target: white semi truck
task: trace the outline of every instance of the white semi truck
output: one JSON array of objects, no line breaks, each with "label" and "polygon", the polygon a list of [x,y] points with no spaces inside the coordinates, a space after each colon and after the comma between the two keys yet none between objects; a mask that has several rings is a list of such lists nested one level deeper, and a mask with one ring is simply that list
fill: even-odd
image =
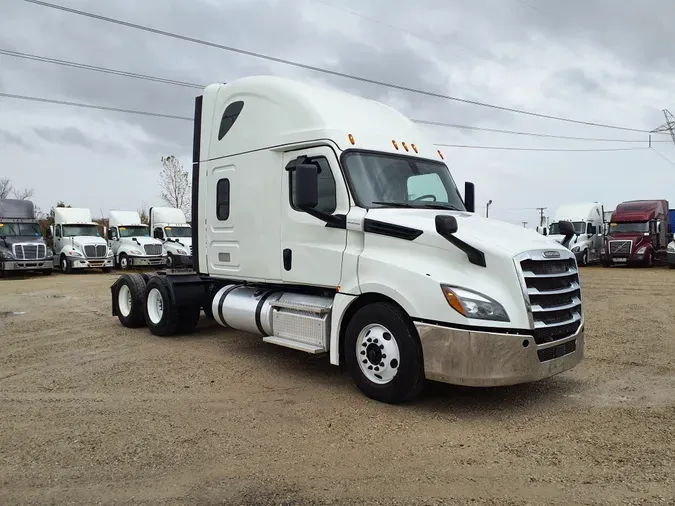
[{"label": "white semi truck", "polygon": [[83,208],[69,208],[55,207],[54,224],[50,229],[50,234],[53,238],[54,250],[54,263],[60,266],[60,270],[64,273],[70,273],[76,269],[100,268],[105,272],[109,272],[113,269],[114,260],[113,253],[106,241],[101,235],[97,223],[93,221],[90,210]]},{"label": "white semi truck", "polygon": [[53,270],[53,253],[44,240],[41,228],[35,216],[34,204],[28,200],[8,199],[1,199],[0,204],[0,278],[10,272],[38,271],[46,275],[51,275]]},{"label": "white semi truck", "polygon": [[113,251],[115,262],[121,269],[126,270],[134,266],[152,266],[165,267],[167,256],[162,241],[151,237],[148,225],[143,224],[137,211],[110,211],[108,235],[109,247]]},{"label": "white semi truck", "polygon": [[[222,327],[249,332],[266,342],[314,354],[327,353],[333,366],[345,361],[356,384],[368,397],[393,404],[416,397],[427,379],[468,386],[494,386],[530,382],[558,374],[579,364],[584,354],[584,317],[577,263],[571,251],[538,233],[474,214],[474,185],[466,183],[463,199],[442,156],[407,117],[380,103],[286,79],[264,76],[208,86],[195,102],[192,196],[194,272],[169,270],[152,275],[124,274],[111,287],[112,313],[126,327],[147,326],[154,335],[165,336],[193,331],[200,317],[200,306]],[[560,227],[571,237],[573,226],[565,221]]]},{"label": "white semi truck", "polygon": [[557,208],[554,222],[550,224],[549,233],[550,238],[560,242],[564,240],[564,235],[559,228],[559,222],[564,221],[572,222],[575,234],[566,246],[574,253],[579,264],[586,265],[599,262],[603,251],[605,232],[604,209],[603,204],[596,202],[561,205]]},{"label": "white semi truck", "polygon": [[151,207],[149,211],[150,226],[154,238],[163,242],[166,253],[166,263],[167,267],[172,268],[188,266],[192,266],[192,228],[186,219],[185,214],[181,209],[166,207]]}]

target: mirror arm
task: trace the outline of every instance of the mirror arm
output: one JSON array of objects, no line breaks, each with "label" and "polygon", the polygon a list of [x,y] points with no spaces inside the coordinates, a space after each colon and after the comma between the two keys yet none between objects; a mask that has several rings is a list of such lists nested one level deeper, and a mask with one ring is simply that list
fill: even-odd
[{"label": "mirror arm", "polygon": [[301,210],[314,217],[320,220],[325,222],[327,227],[334,228],[346,229],[346,215],[335,215],[324,213],[313,208],[307,207],[302,207]]}]

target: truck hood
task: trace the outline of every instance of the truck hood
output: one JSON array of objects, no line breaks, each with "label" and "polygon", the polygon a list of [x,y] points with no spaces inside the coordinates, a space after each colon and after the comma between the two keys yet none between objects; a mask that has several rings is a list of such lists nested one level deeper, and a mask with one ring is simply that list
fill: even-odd
[{"label": "truck hood", "polygon": [[101,237],[85,236],[75,236],[70,238],[75,246],[82,247],[86,245],[107,245],[107,241]]},{"label": "truck hood", "polygon": [[[450,215],[456,218],[458,225],[458,230],[454,235],[458,238],[481,250],[502,256],[507,255],[512,257],[525,251],[537,249],[566,250],[561,244],[547,236],[543,236],[535,231],[504,222],[481,217],[473,213],[430,209],[378,209],[369,209],[366,218],[397,225],[418,229],[424,232],[416,241],[430,246],[437,247],[441,244],[446,248],[455,248],[449,242],[439,236],[435,226],[435,216],[440,215]],[[438,239],[442,239],[443,243],[439,243]]]},{"label": "truck hood", "polygon": [[139,246],[139,242],[141,246],[142,245],[162,244],[162,241],[155,239],[151,237],[143,236],[139,236],[135,237],[127,237],[121,238],[120,242],[127,244]]},{"label": "truck hood", "polygon": [[192,238],[190,237],[184,238],[186,237],[181,237],[179,238],[171,238],[171,240],[167,240],[167,243],[172,244],[179,246],[182,245],[189,248],[191,246],[192,242]]},{"label": "truck hood", "polygon": [[42,237],[28,236],[5,236],[4,238],[0,238],[0,246],[5,248],[10,249],[13,244],[22,243],[30,243],[45,244],[45,243]]}]

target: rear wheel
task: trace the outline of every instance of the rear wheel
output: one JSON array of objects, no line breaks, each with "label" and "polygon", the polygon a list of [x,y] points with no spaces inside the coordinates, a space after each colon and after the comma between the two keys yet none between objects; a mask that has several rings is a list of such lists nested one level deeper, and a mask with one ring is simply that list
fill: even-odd
[{"label": "rear wheel", "polygon": [[118,318],[122,325],[129,328],[137,328],[145,325],[145,319],[144,310],[145,302],[144,298],[146,283],[142,276],[138,274],[125,274],[120,278],[117,293],[117,307]]},{"label": "rear wheel", "polygon": [[146,324],[153,334],[162,337],[167,337],[179,333],[183,334],[190,333],[196,328],[200,315],[200,305],[182,306],[178,307],[173,304],[169,287],[169,281],[163,276],[151,276],[148,281],[145,290],[145,300],[144,311]]},{"label": "rear wheel", "polygon": [[377,302],[363,307],[355,313],[348,325],[345,337],[345,357],[351,376],[358,387],[366,396],[379,401],[395,404],[411,400],[419,395],[424,385],[424,375],[421,346],[418,336],[407,315],[393,304]]}]

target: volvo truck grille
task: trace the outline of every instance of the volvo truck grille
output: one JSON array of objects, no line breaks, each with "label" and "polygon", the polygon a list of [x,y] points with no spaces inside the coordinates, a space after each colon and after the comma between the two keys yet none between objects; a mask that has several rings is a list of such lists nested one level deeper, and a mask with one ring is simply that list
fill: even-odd
[{"label": "volvo truck grille", "polygon": [[84,248],[85,256],[88,258],[102,258],[106,257],[107,251],[107,245],[85,245]]},{"label": "volvo truck grille", "polygon": [[31,260],[42,259],[46,257],[46,245],[42,244],[13,244],[13,251],[14,255],[17,260]]},{"label": "volvo truck grille", "polygon": [[158,256],[162,254],[162,245],[151,244],[147,244],[145,245],[144,246],[144,250],[146,255],[154,256]]},{"label": "volvo truck grille", "polygon": [[[533,252],[529,254],[524,254],[519,264],[523,278],[526,295],[530,305],[534,330],[534,339],[537,344],[551,343],[574,335],[578,330],[582,320],[581,294],[580,281],[576,261],[572,258],[554,259],[547,259]],[[540,361],[549,360],[572,352],[576,349],[576,345],[569,345],[561,344],[544,353],[539,355]]]},{"label": "volvo truck grille", "polygon": [[609,242],[610,254],[615,255],[630,255],[632,247],[632,241],[628,240],[614,240]]}]

